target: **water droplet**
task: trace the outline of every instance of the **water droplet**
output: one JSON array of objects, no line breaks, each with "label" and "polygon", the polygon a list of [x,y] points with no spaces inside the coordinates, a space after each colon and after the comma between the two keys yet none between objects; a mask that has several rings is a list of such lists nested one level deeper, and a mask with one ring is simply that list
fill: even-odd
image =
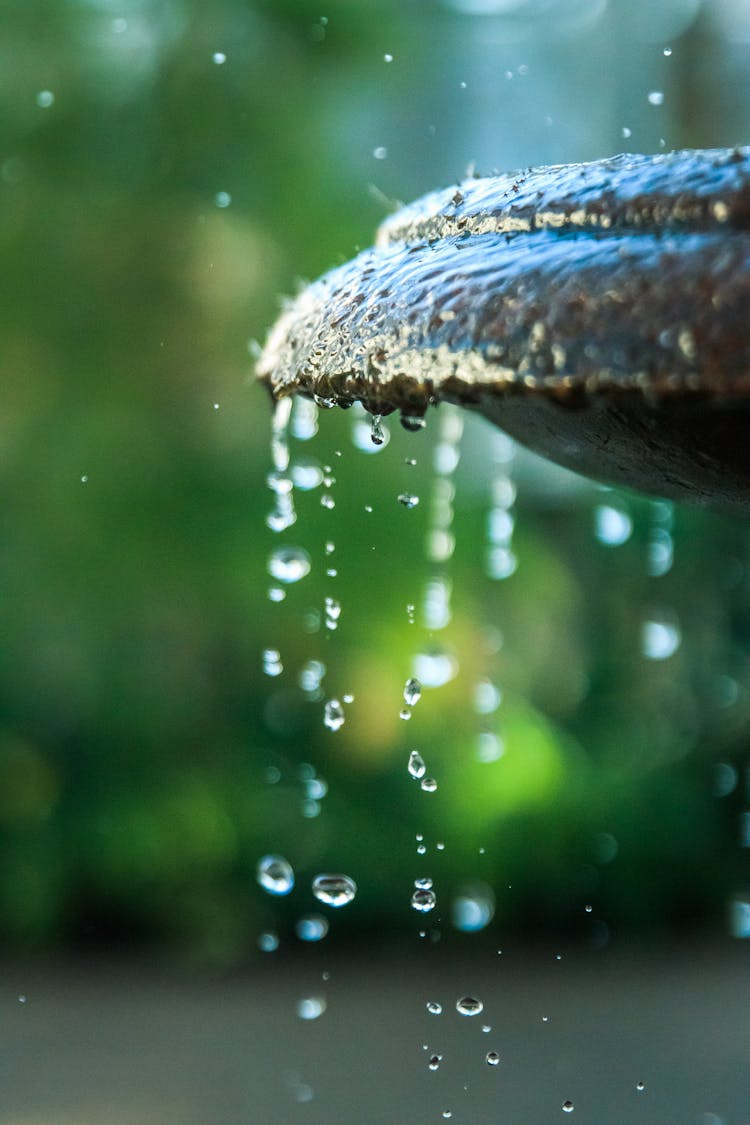
[{"label": "water droplet", "polygon": [[326,627],[330,630],[334,630],[337,628],[339,619],[341,614],[341,605],[339,601],[329,596],[325,597],[325,621]]},{"label": "water droplet", "polygon": [[420,877],[414,881],[415,888],[419,889],[430,890],[433,886],[433,882],[432,878],[428,877]]},{"label": "water droplet", "polygon": [[268,562],[268,571],[272,577],[283,583],[290,584],[298,581],[304,577],[310,572],[311,566],[310,557],[304,549],[296,547],[283,547],[274,551],[270,556]]},{"label": "water droplet", "polygon": [[436,843],[436,850],[440,851],[444,851],[445,847],[445,843],[441,841]]},{"label": "water droplet", "polygon": [[487,1024],[486,1024],[482,1026],[482,1032],[486,1034],[491,1033],[492,1029],[491,1025]]},{"label": "water droplet", "polygon": [[632,135],[632,131],[628,126],[624,126],[621,131],[623,139],[629,139]]},{"label": "water droplet", "polygon": [[373,151],[373,155],[375,159],[382,160],[386,159],[388,155],[388,151],[386,146],[376,146]]},{"label": "water droplet", "polygon": [[413,749],[410,753],[408,761],[408,771],[413,778],[420,779],[424,777],[426,772],[426,765],[420,753]]},{"label": "water droplet", "polygon": [[398,496],[398,502],[409,510],[415,508],[419,503],[419,498],[417,495],[408,493],[400,493]]},{"label": "water droplet", "polygon": [[681,644],[681,633],[676,621],[661,620],[644,620],[641,630],[641,651],[646,658],[652,660],[662,660],[667,659],[673,655]]},{"label": "water droplet", "polygon": [[[291,414],[291,433],[299,441],[306,441],[311,439],[318,433],[318,408],[312,400],[299,396],[294,401],[294,408]],[[280,404],[283,400],[277,403],[277,409]]]},{"label": "water droplet", "polygon": [[324,708],[324,725],[329,729],[335,732],[339,730],[343,725],[345,721],[345,714],[341,702],[337,699],[333,698],[326,701]]},{"label": "water droplet", "polygon": [[279,940],[278,935],[272,932],[265,932],[258,935],[257,941],[258,947],[262,952],[275,952],[279,945]]},{"label": "water droplet", "polygon": [[636,1090],[639,1092],[643,1092],[645,1089],[645,1084],[641,1081],[640,1081],[636,1083]]},{"label": "water droplet", "polygon": [[434,909],[437,900],[434,891],[430,889],[415,889],[411,899],[411,905],[413,909],[420,913],[427,913]]},{"label": "water droplet", "polygon": [[411,719],[412,715],[411,709],[406,708],[400,709],[399,716],[401,720],[407,721]]},{"label": "water droplet", "polygon": [[326,667],[322,662],[315,660],[311,660],[304,665],[300,671],[298,681],[301,689],[308,694],[317,694],[320,689],[323,677],[325,677]]},{"label": "water droplet", "polygon": [[456,1009],[459,1014],[472,1017],[480,1014],[483,1010],[483,1002],[475,997],[469,996],[465,996],[456,1001]]},{"label": "water droplet", "polygon": [[329,928],[328,920],[324,916],[315,914],[310,914],[302,917],[295,923],[295,930],[296,934],[299,939],[306,942],[317,942],[323,939],[327,935]]},{"label": "water droplet", "polygon": [[563,1112],[568,1113],[572,1113],[574,1110],[574,1104],[571,1100],[567,1100],[562,1103],[562,1108]]},{"label": "water droplet", "polygon": [[328,493],[326,493],[321,496],[320,502],[321,506],[322,506],[328,510],[333,510],[335,507],[335,499]]},{"label": "water droplet", "polygon": [[437,781],[431,777],[424,777],[420,784],[422,789],[426,792],[432,793],[436,791],[438,787]]},{"label": "water droplet", "polygon": [[442,1114],[443,1119],[451,1119],[452,1117],[452,1111],[448,1110],[444,1110]]},{"label": "water droplet", "polygon": [[481,732],[477,735],[475,755],[476,760],[485,764],[497,761],[502,757],[505,751],[505,746],[502,738],[493,732]]},{"label": "water droplet", "polygon": [[427,850],[426,845],[424,844],[419,844],[416,850],[419,855],[425,855]]},{"label": "water droplet", "polygon": [[315,461],[299,458],[291,467],[291,479],[295,487],[302,491],[310,491],[320,486],[323,479],[323,474],[321,468]]},{"label": "water droplet", "polygon": [[436,1054],[432,1055],[428,1061],[428,1068],[432,1071],[436,1071],[439,1067],[442,1060],[442,1055]]},{"label": "water droplet", "polygon": [[393,62],[394,56],[390,53],[384,53],[383,58],[384,62],[389,63]]},{"label": "water droplet", "polygon": [[671,57],[672,53],[672,48],[670,47],[665,47],[663,50],[663,55],[666,57]]},{"label": "water droplet", "polygon": [[294,875],[292,867],[283,856],[270,854],[262,857],[258,862],[256,869],[256,877],[258,882],[264,890],[273,895],[280,896],[288,895],[294,887]]},{"label": "water droplet", "polygon": [[594,516],[595,520],[595,536],[602,543],[609,546],[619,546],[625,543],[631,536],[633,527],[631,519],[627,512],[609,505],[599,505],[595,510]]},{"label": "water droplet", "polygon": [[381,446],[385,444],[385,437],[381,419],[381,415],[375,414],[371,418],[370,439],[372,444],[376,446]]},{"label": "water droplet", "polygon": [[27,1000],[27,996],[24,994],[19,994],[17,998],[19,1003],[22,1004],[26,1004]]},{"label": "water droplet", "polygon": [[485,1057],[487,1064],[493,1067],[499,1066],[500,1061],[500,1057],[498,1053],[494,1051],[488,1051]]},{"label": "water droplet", "polygon": [[318,1018],[326,1011],[326,1003],[325,998],[314,996],[304,998],[299,1000],[297,1006],[297,1015],[304,1020],[313,1020]]},{"label": "water droplet", "polygon": [[312,886],[313,893],[318,900],[327,905],[334,907],[341,907],[350,903],[355,897],[357,890],[356,882],[349,876],[342,874],[320,874],[313,879]]},{"label": "water droplet", "polygon": [[592,905],[588,904],[586,904],[584,909],[586,913],[592,913],[593,909]]},{"label": "water droplet", "polygon": [[231,194],[225,191],[220,191],[215,194],[214,199],[215,204],[218,208],[223,209],[229,207],[232,201]]},{"label": "water droplet", "polygon": [[55,96],[53,92],[45,89],[38,92],[36,96],[36,103],[39,108],[49,108],[54,104]]},{"label": "water droplet", "polygon": [[278,603],[284,600],[286,596],[286,592],[282,589],[277,587],[270,587],[268,591],[268,599],[274,603]]},{"label": "water droplet", "polygon": [[411,707],[415,706],[421,697],[422,689],[421,683],[415,677],[410,677],[405,684],[403,694],[404,699],[407,705]]},{"label": "water droplet", "polygon": [[664,94],[662,91],[654,90],[649,92],[648,99],[649,104],[658,107],[662,105],[664,101]]},{"label": "water droplet", "polygon": [[478,714],[490,714],[496,711],[502,701],[502,691],[493,683],[487,679],[482,679],[477,682],[474,688],[473,697],[473,701],[474,711]]},{"label": "water droplet", "polygon": [[[426,427],[426,420],[423,415],[411,414],[403,412],[400,415],[400,422],[403,428],[409,432],[418,432]],[[416,461],[411,461],[407,458],[406,464],[412,463],[416,465]]]},{"label": "water droplet", "polygon": [[212,60],[215,65],[223,65],[226,61],[226,54],[219,51],[215,51],[212,56]]},{"label": "water droplet", "polygon": [[331,555],[335,550],[335,543],[332,541],[327,541],[325,544],[325,551],[326,555]]},{"label": "water droplet", "polygon": [[438,1015],[442,1013],[442,1006],[439,1002],[433,1001],[428,1001],[426,1004],[426,1009],[429,1013],[434,1015]]},{"label": "water droplet", "polygon": [[458,674],[458,664],[454,656],[445,650],[436,648],[414,655],[413,666],[416,677],[423,686],[434,688],[445,685]]},{"label": "water droplet", "polygon": [[469,885],[462,893],[455,896],[452,902],[451,909],[452,920],[455,928],[463,932],[479,932],[491,922],[495,912],[495,897],[491,887],[483,883]]},{"label": "water droplet", "polygon": [[263,670],[266,675],[273,677],[280,675],[283,671],[283,665],[281,661],[279,650],[268,648],[263,650]]}]

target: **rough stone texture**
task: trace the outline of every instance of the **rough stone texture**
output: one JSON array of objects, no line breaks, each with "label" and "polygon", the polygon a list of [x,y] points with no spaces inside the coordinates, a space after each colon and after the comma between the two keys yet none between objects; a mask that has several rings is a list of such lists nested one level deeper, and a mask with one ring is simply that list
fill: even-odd
[{"label": "rough stone texture", "polygon": [[389,218],[379,230],[375,247],[309,286],[292,302],[270,334],[257,371],[275,398],[300,392],[343,407],[358,399],[375,414],[400,410],[407,426],[443,399],[474,408],[536,451],[587,474],[647,491],[722,507],[750,508],[750,457],[746,438],[750,416],[750,149],[681,152],[651,157],[625,155],[603,161],[476,180],[425,197]]}]

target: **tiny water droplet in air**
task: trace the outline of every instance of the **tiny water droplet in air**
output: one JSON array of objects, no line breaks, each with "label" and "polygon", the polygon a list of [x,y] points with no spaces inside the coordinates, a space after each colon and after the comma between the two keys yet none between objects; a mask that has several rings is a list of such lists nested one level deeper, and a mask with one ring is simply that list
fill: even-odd
[{"label": "tiny water droplet in air", "polygon": [[398,496],[398,501],[401,505],[410,510],[416,507],[419,503],[419,498],[417,495],[408,493],[400,493]]},{"label": "tiny water droplet in air", "polygon": [[326,1011],[326,1002],[324,998],[320,997],[307,997],[298,1001],[297,1008],[297,1013],[300,1018],[304,1020],[313,1020],[318,1018]]},{"label": "tiny water droplet in air", "polygon": [[410,677],[405,684],[403,694],[404,699],[407,705],[411,707],[415,706],[421,696],[422,690],[421,683],[415,677]]},{"label": "tiny water droplet in air", "polygon": [[220,191],[215,194],[214,199],[215,204],[218,208],[223,209],[229,207],[232,201],[231,194],[225,191]]},{"label": "tiny water droplet in air", "polygon": [[393,55],[389,53],[384,53],[383,58],[384,62],[389,63],[393,61],[394,57]]},{"label": "tiny water droplet in air", "polygon": [[415,620],[415,616],[416,608],[414,604],[408,603],[406,607],[407,618],[410,624],[414,624]]},{"label": "tiny water droplet in air", "polygon": [[585,912],[588,913],[592,913],[593,908],[591,904],[586,904],[585,907]]},{"label": "tiny water droplet in air", "polygon": [[327,905],[334,907],[341,907],[350,903],[355,897],[357,890],[356,882],[349,876],[342,874],[320,874],[313,879],[312,886],[313,894],[317,899]]},{"label": "tiny water droplet in air", "polygon": [[222,52],[218,51],[213,53],[212,60],[215,65],[223,65],[226,61],[226,54]]},{"label": "tiny water droplet in air", "polygon": [[639,1092],[643,1092],[645,1089],[645,1085],[642,1081],[638,1081],[636,1085],[636,1090]]},{"label": "tiny water droplet in air", "polygon": [[570,1113],[574,1111],[574,1104],[571,1100],[567,1100],[562,1103],[562,1110],[566,1113]]},{"label": "tiny water droplet in air", "polygon": [[275,952],[279,945],[279,940],[278,935],[272,932],[264,932],[259,935],[257,939],[258,948],[263,952]]},{"label": "tiny water droplet in air", "polygon": [[467,82],[462,80],[459,84],[459,85],[461,89],[466,89],[467,87]]},{"label": "tiny water droplet in air", "polygon": [[423,415],[415,414],[410,414],[403,412],[400,415],[400,422],[403,428],[409,432],[416,433],[426,428],[426,420]]},{"label": "tiny water droplet in air", "polygon": [[88,475],[84,473],[80,478],[81,483],[87,483],[89,479]]},{"label": "tiny water droplet in air", "polygon": [[433,886],[433,882],[432,878],[428,877],[420,877],[414,881],[415,888],[419,889],[430,890]]},{"label": "tiny water droplet in air", "polygon": [[325,544],[325,551],[326,555],[331,555],[335,550],[335,543],[332,541],[327,541]]},{"label": "tiny water droplet in air", "polygon": [[424,777],[421,781],[421,788],[426,792],[431,793],[436,791],[438,787],[437,781],[431,777]]},{"label": "tiny water droplet in air", "polygon": [[220,409],[220,405],[218,402],[214,402],[216,403],[213,403],[213,408],[216,412],[217,411]]},{"label": "tiny water droplet in air", "polygon": [[626,126],[622,128],[622,137],[625,139],[629,139],[632,135],[632,130]]},{"label": "tiny water droplet in air", "polygon": [[441,841],[436,843],[436,850],[441,851],[445,850],[445,846],[444,842]]},{"label": "tiny water droplet in air", "polygon": [[411,709],[406,708],[400,709],[399,716],[401,720],[407,721],[411,719],[412,715]]},{"label": "tiny water droplet in air", "polygon": [[268,599],[272,602],[277,603],[283,601],[286,596],[286,592],[282,589],[277,587],[270,587],[268,591]]},{"label": "tiny water droplet in air", "polygon": [[345,717],[342,705],[338,699],[333,698],[326,701],[324,708],[324,725],[329,729],[335,732],[339,730],[343,725],[345,721]]},{"label": "tiny water droplet in air", "polygon": [[679,627],[675,621],[662,620],[648,620],[643,622],[641,630],[641,651],[646,658],[652,660],[664,660],[672,656],[681,645],[681,635]]},{"label": "tiny water droplet in air", "polygon": [[666,57],[671,57],[672,53],[672,48],[670,47],[665,47],[663,50],[663,55]]},{"label": "tiny water droplet in air", "polygon": [[492,1029],[491,1025],[486,1024],[482,1026],[482,1032],[486,1034],[491,1033]]},{"label": "tiny water droplet in air", "polygon": [[413,749],[410,753],[408,761],[408,771],[413,778],[420,779],[424,777],[426,772],[426,765],[420,753]]},{"label": "tiny water droplet in air", "polygon": [[36,103],[39,108],[49,108],[54,104],[55,96],[53,92],[45,89],[38,92],[36,96]]},{"label": "tiny water droplet in air", "polygon": [[276,896],[284,896],[289,894],[294,886],[294,875],[292,867],[284,857],[279,855],[270,854],[262,857],[258,862],[256,869],[256,878],[261,887],[269,893]]},{"label": "tiny water droplet in air", "polygon": [[433,890],[429,889],[416,889],[412,895],[411,900],[411,905],[413,909],[420,913],[427,913],[434,909],[436,902],[436,896]]},{"label": "tiny water droplet in air", "polygon": [[388,153],[387,146],[376,146],[376,147],[373,151],[373,155],[375,159],[379,160],[383,160],[387,158]]},{"label": "tiny water droplet in air", "polygon": [[452,1111],[448,1110],[444,1110],[442,1114],[443,1119],[451,1119],[452,1117]]},{"label": "tiny water droplet in air", "polygon": [[279,650],[268,648],[263,650],[263,670],[266,675],[273,677],[280,675],[283,671],[283,664],[281,661]]},{"label": "tiny water droplet in air", "polygon": [[500,1061],[500,1057],[498,1053],[494,1051],[489,1051],[486,1055],[486,1060],[487,1064],[493,1067],[498,1066]]},{"label": "tiny water droplet in air", "polygon": [[432,1071],[436,1071],[439,1067],[440,1063],[442,1060],[442,1056],[438,1054],[432,1055],[428,1061],[428,1068]]},{"label": "tiny water droplet in air", "polygon": [[321,506],[322,506],[328,510],[333,510],[335,507],[335,499],[328,493],[326,493],[321,496],[320,502]]},{"label": "tiny water droplet in air", "polygon": [[373,512],[373,507],[370,505],[365,505],[364,508],[365,512],[369,514]]},{"label": "tiny water droplet in air", "polygon": [[465,996],[456,1001],[456,1009],[459,1014],[466,1016],[475,1016],[479,1014],[483,1011],[483,1002],[475,997],[469,996]]},{"label": "tiny water droplet in air", "polygon": [[18,997],[18,1002],[21,1004],[25,1004],[27,1001],[27,996],[24,994],[20,994]]},{"label": "tiny water droplet in air", "polygon": [[633,527],[631,519],[627,512],[609,505],[599,505],[595,510],[595,536],[602,543],[609,546],[619,546],[625,543],[631,536]]},{"label": "tiny water droplet in air", "polygon": [[416,849],[418,854],[422,855],[426,854],[427,849],[425,844],[419,844]]},{"label": "tiny water droplet in air", "polygon": [[549,1021],[549,1016],[545,1015],[544,1014],[541,1018],[541,1022],[548,1023]]},{"label": "tiny water droplet in air", "polygon": [[271,576],[281,582],[290,584],[298,581],[309,573],[311,568],[310,557],[304,549],[296,547],[283,547],[276,550],[270,555],[267,566]]},{"label": "tiny water droplet in air", "polygon": [[439,1002],[433,1001],[428,1001],[426,1004],[426,1009],[429,1013],[434,1015],[438,1015],[442,1013],[442,1006]]},{"label": "tiny water droplet in air", "polygon": [[650,104],[657,107],[662,105],[664,101],[664,92],[657,90],[649,91],[648,98],[649,105]]},{"label": "tiny water droplet in air", "polygon": [[326,627],[332,630],[336,628],[341,614],[341,606],[340,602],[332,597],[326,596],[325,603]]},{"label": "tiny water droplet in air", "polygon": [[329,928],[328,920],[324,916],[315,914],[310,914],[302,917],[295,923],[295,930],[296,934],[299,939],[306,942],[317,942],[323,939],[327,935]]}]

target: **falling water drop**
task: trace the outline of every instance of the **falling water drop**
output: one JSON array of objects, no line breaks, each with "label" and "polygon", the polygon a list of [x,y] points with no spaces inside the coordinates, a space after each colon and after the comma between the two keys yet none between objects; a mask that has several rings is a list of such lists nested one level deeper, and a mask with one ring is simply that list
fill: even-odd
[{"label": "falling water drop", "polygon": [[438,1015],[442,1013],[442,1006],[439,1002],[433,1001],[428,1001],[425,1006],[428,1012],[433,1015]]},{"label": "falling water drop", "polygon": [[428,1068],[432,1071],[436,1071],[439,1067],[442,1060],[442,1055],[436,1054],[432,1055],[428,1061]]},{"label": "falling water drop", "polygon": [[326,1002],[324,998],[315,996],[301,999],[297,1005],[297,1013],[300,1018],[304,1020],[313,1020],[318,1018],[326,1011]]},{"label": "falling water drop", "polygon": [[286,584],[296,583],[310,572],[311,564],[309,556],[303,548],[295,547],[283,547],[273,551],[268,560],[268,571],[273,578]]},{"label": "falling water drop", "polygon": [[408,763],[408,771],[412,777],[419,780],[425,776],[426,770],[426,765],[420,753],[413,749],[410,753]]},{"label": "falling water drop", "polygon": [[423,889],[417,888],[413,893],[411,899],[411,905],[413,909],[420,913],[427,913],[434,909],[437,902],[435,892],[431,889]]},{"label": "falling water drop", "polygon": [[279,946],[279,938],[277,934],[269,931],[258,934],[257,942],[258,948],[263,952],[275,952]]},{"label": "falling water drop", "polygon": [[438,787],[436,779],[429,777],[423,777],[420,784],[422,789],[426,792],[432,793],[436,791]]},{"label": "falling water drop", "polygon": [[484,1005],[482,1001],[472,996],[465,996],[456,1001],[456,1009],[459,1014],[472,1017],[482,1013]]},{"label": "falling water drop", "polygon": [[338,731],[343,725],[345,721],[344,711],[341,702],[337,699],[333,698],[326,701],[324,708],[324,725],[333,732]]},{"label": "falling water drop", "polygon": [[571,1100],[567,1100],[562,1103],[562,1108],[563,1112],[568,1113],[572,1113],[574,1110],[574,1104]]},{"label": "falling water drop", "polygon": [[256,869],[256,878],[261,887],[269,893],[276,896],[284,896],[289,894],[294,886],[294,873],[292,867],[284,857],[279,855],[270,854],[262,857],[258,862]]},{"label": "falling water drop", "polygon": [[405,492],[398,495],[398,502],[406,508],[411,509],[415,508],[419,503],[419,496]]},{"label": "falling water drop", "polygon": [[263,650],[263,670],[265,674],[271,677],[275,677],[279,675],[283,672],[283,664],[278,650],[268,648]]},{"label": "falling water drop", "polygon": [[421,683],[416,678],[412,677],[406,681],[403,693],[404,700],[409,707],[414,707],[421,697],[422,689]]},{"label": "falling water drop", "polygon": [[498,1053],[494,1051],[488,1051],[485,1057],[487,1064],[493,1067],[497,1067],[500,1062],[500,1057]]},{"label": "falling water drop", "polygon": [[636,1089],[638,1092],[642,1092],[645,1090],[645,1086],[644,1082],[640,1081],[639,1080],[636,1084]]},{"label": "falling water drop", "polygon": [[300,940],[313,943],[321,940],[327,935],[329,928],[328,920],[324,916],[315,914],[310,914],[300,918],[295,925],[295,933]]},{"label": "falling water drop", "polygon": [[349,876],[342,874],[320,874],[313,879],[312,886],[313,893],[320,902],[333,907],[339,907],[349,904],[355,897],[357,890],[356,882]]}]

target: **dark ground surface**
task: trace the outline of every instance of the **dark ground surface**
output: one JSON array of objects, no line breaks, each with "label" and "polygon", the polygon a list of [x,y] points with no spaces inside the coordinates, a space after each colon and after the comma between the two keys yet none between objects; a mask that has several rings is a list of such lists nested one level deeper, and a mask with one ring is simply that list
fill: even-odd
[{"label": "dark ground surface", "polygon": [[[366,1125],[425,1125],[449,1119],[456,1125],[541,1125],[565,1120],[582,1125],[742,1125],[750,1124],[750,948],[730,943],[677,950],[567,953],[557,962],[554,949],[497,952],[464,942],[461,950],[430,948],[402,958],[373,948],[356,957],[342,950],[303,947],[295,955],[268,954],[247,971],[220,976],[122,960],[3,966],[1,991],[0,1120],[4,1125],[263,1125],[351,1123]],[[324,996],[328,1007],[318,1019],[304,1022],[295,1012],[300,997]],[[456,999],[469,992],[484,1000],[484,1012],[473,1019],[455,1011]],[[439,1069],[432,1073],[426,1064],[432,1052],[444,1055]],[[484,1061],[488,1050],[497,1050],[502,1061],[494,1069]],[[444,1004],[440,1016],[426,1013],[428,999]],[[575,1103],[572,1115],[561,1111],[566,1098]]]}]

